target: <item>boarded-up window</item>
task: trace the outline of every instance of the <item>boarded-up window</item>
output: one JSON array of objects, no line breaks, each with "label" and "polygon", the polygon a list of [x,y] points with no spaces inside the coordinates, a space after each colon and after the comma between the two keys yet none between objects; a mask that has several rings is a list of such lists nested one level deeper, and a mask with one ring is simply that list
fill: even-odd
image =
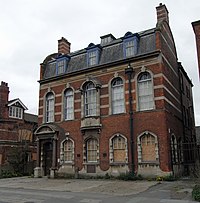
[{"label": "boarded-up window", "polygon": [[142,161],[156,161],[156,157],[155,144],[155,140],[154,136],[150,135],[151,134],[145,134],[147,135],[143,135],[141,138],[142,155]]},{"label": "boarded-up window", "polygon": [[18,140],[21,141],[25,140],[28,141],[32,141],[32,134],[31,130],[24,129],[20,129],[18,132],[19,136]]},{"label": "boarded-up window", "polygon": [[33,152],[31,156],[32,156],[32,160],[35,161],[37,160],[37,153],[35,153]]},{"label": "boarded-up window", "polygon": [[120,136],[117,136],[113,138],[113,154],[114,162],[125,162],[126,153],[125,152],[125,140],[124,138]]}]

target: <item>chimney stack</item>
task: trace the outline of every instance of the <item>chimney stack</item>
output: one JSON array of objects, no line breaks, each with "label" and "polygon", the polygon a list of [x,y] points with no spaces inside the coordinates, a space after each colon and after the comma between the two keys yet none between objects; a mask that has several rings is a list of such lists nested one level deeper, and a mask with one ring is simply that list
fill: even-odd
[{"label": "chimney stack", "polygon": [[163,21],[167,21],[165,22],[169,23],[169,20],[168,11],[166,7],[166,6],[161,3],[160,3],[158,7],[156,7],[157,13],[157,23],[159,23]]},{"label": "chimney stack", "polygon": [[58,41],[58,53],[63,54],[69,54],[70,52],[70,47],[71,43],[70,43],[63,37],[59,40]]},{"label": "chimney stack", "polygon": [[4,119],[8,118],[8,106],[7,108],[8,101],[9,89],[8,84],[2,81],[0,87],[0,119]]}]

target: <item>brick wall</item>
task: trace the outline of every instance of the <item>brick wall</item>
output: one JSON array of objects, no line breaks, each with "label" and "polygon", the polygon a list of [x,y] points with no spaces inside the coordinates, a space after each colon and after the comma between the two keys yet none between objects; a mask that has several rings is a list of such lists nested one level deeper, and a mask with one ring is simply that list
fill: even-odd
[{"label": "brick wall", "polygon": [[[100,81],[102,86],[100,90],[100,110],[101,118],[100,118],[102,126],[98,139],[99,139],[101,170],[108,170],[109,166],[109,140],[114,134],[119,133],[127,137],[129,143],[130,143],[129,111],[128,100],[128,81],[125,75],[125,71],[126,65],[119,68],[117,66],[110,69],[106,74],[102,74],[103,70],[92,72],[90,74]],[[82,169],[83,157],[83,149],[84,137],[80,130],[81,114],[81,93],[79,89],[86,80],[86,75],[79,75],[79,80],[75,77],[63,79],[58,83],[52,82],[40,86],[40,113],[39,117],[40,123],[42,123],[43,117],[43,108],[44,98],[50,87],[51,91],[55,92],[55,114],[56,114],[55,118],[57,123],[65,132],[69,132],[70,137],[75,141],[75,158],[80,153],[80,157],[76,158],[79,169]],[[160,166],[163,171],[170,171],[170,141],[169,128],[173,128],[174,133],[178,135],[181,134],[181,125],[177,125],[178,119],[174,116],[178,115],[177,110],[172,106],[166,102],[163,98],[155,101],[155,108],[153,111],[141,112],[137,112],[137,91],[136,86],[137,76],[141,70],[141,66],[136,66],[134,64],[130,64],[134,67],[135,76],[132,80],[132,91],[134,102],[134,154],[137,166],[137,138],[142,132],[147,131],[154,133],[158,137],[159,143],[159,150]],[[157,87],[154,91],[155,98],[165,97],[172,102],[178,109],[181,105],[173,98],[179,96],[177,92],[176,87],[172,87],[172,84],[177,83],[177,81],[165,80],[171,76],[165,72],[162,64],[155,60],[153,64],[146,66],[147,70],[152,72],[156,76],[153,80],[154,86]],[[125,85],[126,113],[118,115],[109,115],[109,85],[116,72],[126,81]],[[75,110],[75,120],[66,122],[62,120],[62,95],[66,87],[67,81],[70,81],[70,87],[74,88]],[[166,119],[168,118],[166,110],[174,112],[174,115],[170,115],[170,119]],[[129,162],[131,159],[131,150],[129,145],[128,147],[129,157]],[[65,138],[60,138],[58,146],[60,146],[61,141]],[[58,159],[60,155],[60,152],[58,148]],[[165,87],[169,90],[167,91],[163,88]],[[145,61],[143,61],[144,65]],[[174,97],[170,95],[174,95]]]}]

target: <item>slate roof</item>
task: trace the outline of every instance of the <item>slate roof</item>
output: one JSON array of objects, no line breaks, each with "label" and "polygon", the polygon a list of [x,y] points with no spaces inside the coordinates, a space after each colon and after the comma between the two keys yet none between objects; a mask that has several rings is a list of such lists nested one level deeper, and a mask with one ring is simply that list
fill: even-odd
[{"label": "slate roof", "polygon": [[[123,37],[116,39],[105,45],[101,46],[100,44],[95,46],[100,46],[101,48],[100,60],[97,66],[119,61],[124,59],[123,46]],[[156,48],[155,43],[155,28],[141,32],[136,34],[139,36],[139,40],[137,54],[134,56],[137,56],[149,53],[155,51]],[[70,59],[65,74],[87,69],[92,68],[87,66],[87,48],[84,49],[80,50],[69,54]],[[58,55],[58,53],[57,53],[49,55],[44,61],[43,64],[45,69],[43,77],[43,79],[49,78],[55,76],[56,76],[56,72],[55,68],[51,68],[47,65],[46,64],[53,59],[55,59]]]},{"label": "slate roof", "polygon": [[28,122],[32,122],[30,123],[34,122],[32,123],[38,123],[38,116],[33,114],[28,113],[24,113],[24,120]]}]

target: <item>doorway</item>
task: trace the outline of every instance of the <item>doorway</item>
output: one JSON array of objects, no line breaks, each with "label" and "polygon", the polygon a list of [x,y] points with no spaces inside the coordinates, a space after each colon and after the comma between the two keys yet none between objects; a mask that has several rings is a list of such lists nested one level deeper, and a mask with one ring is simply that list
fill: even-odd
[{"label": "doorway", "polygon": [[46,176],[50,175],[50,169],[52,166],[52,160],[53,150],[53,146],[52,142],[47,142],[43,145],[44,161],[44,175]]}]

